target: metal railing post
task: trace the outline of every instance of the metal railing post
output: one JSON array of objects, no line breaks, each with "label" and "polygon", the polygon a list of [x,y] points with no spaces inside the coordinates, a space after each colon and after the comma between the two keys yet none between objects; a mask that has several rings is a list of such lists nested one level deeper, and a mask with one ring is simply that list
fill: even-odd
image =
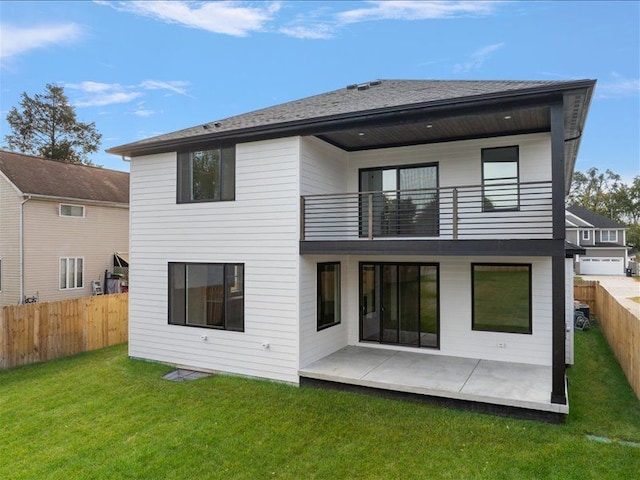
[{"label": "metal railing post", "polygon": [[373,240],[373,194],[369,192],[368,197],[368,236],[369,240]]},{"label": "metal railing post", "polygon": [[304,196],[300,196],[300,237],[303,242],[305,239],[305,200]]},{"label": "metal railing post", "polygon": [[453,217],[452,221],[453,225],[453,239],[456,240],[458,239],[458,192],[457,188],[453,188]]}]

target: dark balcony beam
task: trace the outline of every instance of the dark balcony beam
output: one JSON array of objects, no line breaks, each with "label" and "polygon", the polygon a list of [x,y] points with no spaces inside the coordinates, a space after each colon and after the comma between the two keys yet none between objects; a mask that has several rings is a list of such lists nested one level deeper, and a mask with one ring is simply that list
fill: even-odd
[{"label": "dark balcony beam", "polygon": [[299,241],[300,255],[321,254],[346,255],[419,255],[452,256],[462,255],[471,256],[487,256],[491,255],[508,256],[533,256],[540,257],[556,255],[561,252],[564,257],[564,243],[553,240],[513,239],[506,240],[494,239],[468,240],[383,240],[381,239],[372,241],[366,240],[329,240]]}]

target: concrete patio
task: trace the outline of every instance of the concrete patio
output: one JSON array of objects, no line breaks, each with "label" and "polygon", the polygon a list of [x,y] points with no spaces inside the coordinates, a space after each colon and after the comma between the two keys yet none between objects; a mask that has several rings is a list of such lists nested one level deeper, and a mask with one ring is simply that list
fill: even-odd
[{"label": "concrete patio", "polygon": [[550,366],[544,366],[474,359],[355,346],[348,346],[300,370],[299,377],[330,382],[401,392],[497,405],[546,412],[568,414],[569,406],[550,403],[552,370]]}]

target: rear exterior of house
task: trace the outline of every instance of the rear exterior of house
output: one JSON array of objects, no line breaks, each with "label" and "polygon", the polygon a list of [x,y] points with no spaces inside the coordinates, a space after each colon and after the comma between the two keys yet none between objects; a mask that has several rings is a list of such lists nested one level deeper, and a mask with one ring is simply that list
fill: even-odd
[{"label": "rear exterior of house", "polygon": [[129,219],[128,214],[128,174],[89,166],[68,164],[33,156],[0,151],[0,305],[18,304],[27,301],[46,302],[88,296],[92,294],[92,280],[104,281],[104,270],[113,270],[114,252],[128,252]]},{"label": "rear exterior of house", "polygon": [[586,252],[582,255],[576,255],[574,269],[576,274],[589,275],[624,275],[629,262],[626,244],[626,226],[620,223],[591,211],[581,206],[573,205],[567,209],[566,217],[567,225],[567,241],[582,247]]},{"label": "rear exterior of house", "polygon": [[571,340],[564,335],[571,303],[564,233],[564,194],[575,162],[577,139],[564,141],[583,126],[594,82],[473,82],[385,81],[359,85],[113,149],[112,153],[131,156],[131,228],[130,355],[199,370],[208,370],[299,383],[318,362],[351,347],[445,359],[453,358],[541,367],[547,389],[545,410],[567,412],[564,367],[572,361]]}]

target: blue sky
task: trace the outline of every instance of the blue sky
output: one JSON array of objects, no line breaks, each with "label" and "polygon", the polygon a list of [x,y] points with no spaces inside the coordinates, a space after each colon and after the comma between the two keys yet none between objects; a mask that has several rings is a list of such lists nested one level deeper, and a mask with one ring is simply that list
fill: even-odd
[{"label": "blue sky", "polygon": [[9,131],[5,118],[10,108],[18,104],[22,92],[32,95],[43,92],[46,83],[62,84],[81,121],[94,122],[103,136],[101,150],[91,160],[108,168],[128,170],[128,165],[118,157],[103,153],[106,148],[374,79],[474,79],[563,80],[591,78],[598,80],[579,154],[577,169],[611,169],[628,181],[640,171],[640,1],[499,2],[409,1],[319,2],[214,2],[0,1],[0,145]]}]

